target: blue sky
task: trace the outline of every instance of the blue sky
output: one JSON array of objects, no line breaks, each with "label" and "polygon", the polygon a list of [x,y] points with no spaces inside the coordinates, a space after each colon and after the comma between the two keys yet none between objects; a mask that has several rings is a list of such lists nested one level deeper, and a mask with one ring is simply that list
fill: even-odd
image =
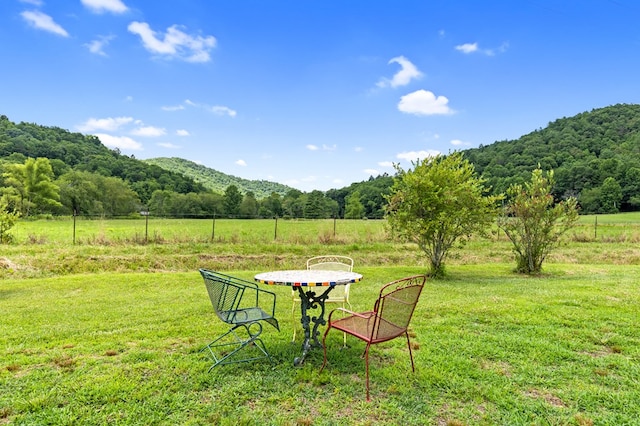
[{"label": "blue sky", "polygon": [[640,103],[640,3],[633,0],[507,0],[503,1],[407,0],[179,0],[1,0],[0,5],[0,112],[15,122],[30,122],[99,136],[105,145],[137,158],[181,157],[234,176],[279,182],[305,191],[341,188],[385,172],[393,174],[393,162],[407,170],[415,159],[519,137],[560,118],[619,103]]}]

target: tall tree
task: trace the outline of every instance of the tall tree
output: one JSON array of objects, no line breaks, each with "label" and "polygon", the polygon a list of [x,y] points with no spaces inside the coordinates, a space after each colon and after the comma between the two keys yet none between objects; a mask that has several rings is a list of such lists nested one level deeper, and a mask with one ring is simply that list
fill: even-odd
[{"label": "tall tree", "polygon": [[61,206],[58,186],[53,183],[53,172],[49,159],[40,157],[36,159],[28,157],[24,164],[7,164],[3,175],[7,186],[4,191],[8,198],[14,205],[16,210],[20,212],[22,216],[27,217],[34,212],[46,212],[53,208]]},{"label": "tall tree", "polygon": [[364,212],[364,207],[361,201],[361,197],[360,192],[356,190],[349,195],[345,197],[345,211],[344,215],[345,219],[362,219]]},{"label": "tall tree", "polygon": [[440,278],[445,272],[444,263],[447,253],[455,243],[464,244],[472,234],[484,230],[494,219],[497,213],[496,203],[502,196],[485,196],[484,180],[477,176],[472,165],[458,151],[446,156],[439,156],[428,158],[414,164],[414,169],[406,171],[396,165],[397,175],[388,198],[387,219],[393,234],[406,241],[414,242],[428,257],[430,265],[429,275]]},{"label": "tall tree", "polygon": [[225,189],[224,200],[224,205],[225,213],[229,216],[237,216],[240,211],[240,205],[242,201],[243,197],[238,188],[234,185],[230,185]]},{"label": "tall tree", "polygon": [[524,185],[512,185],[507,192],[508,198],[501,215],[498,219],[498,225],[506,234],[512,242],[517,264],[516,269],[518,273],[535,274],[541,272],[543,262],[551,251],[559,242],[560,237],[574,225],[578,218],[577,200],[574,198],[555,204],[551,193],[554,184],[553,171],[549,171],[546,176],[539,167],[532,172],[531,180]]}]

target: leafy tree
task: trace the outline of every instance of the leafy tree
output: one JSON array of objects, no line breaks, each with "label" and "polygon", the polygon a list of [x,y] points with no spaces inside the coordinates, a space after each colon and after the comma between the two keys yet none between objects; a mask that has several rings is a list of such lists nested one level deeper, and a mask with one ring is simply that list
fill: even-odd
[{"label": "leafy tree", "polygon": [[258,210],[258,203],[255,197],[254,193],[249,191],[245,195],[240,205],[239,212],[242,217],[247,218],[253,218],[257,216]]},{"label": "leafy tree", "polygon": [[405,171],[396,164],[397,175],[388,197],[387,218],[392,232],[403,240],[413,242],[428,256],[430,267],[429,274],[433,277],[442,277],[445,272],[444,263],[447,253],[455,243],[464,244],[473,233],[484,230],[494,219],[497,213],[496,203],[502,196],[485,196],[484,180],[477,176],[472,165],[458,152],[445,156],[439,156],[428,158],[414,164],[414,170]]},{"label": "leafy tree", "polygon": [[60,189],[60,198],[61,202],[66,209],[67,213],[80,215],[87,214],[89,215],[102,213],[102,207],[99,201],[100,195],[98,188],[95,182],[95,176],[89,172],[75,171],[71,171],[61,176],[56,182]]},{"label": "leafy tree", "polygon": [[10,243],[13,239],[12,235],[9,233],[10,229],[14,226],[20,216],[19,212],[9,210],[8,202],[4,196],[0,200],[0,244],[5,243]]},{"label": "leafy tree", "polygon": [[364,214],[364,207],[361,201],[361,197],[360,192],[356,190],[350,195],[345,198],[345,213],[344,215],[345,219],[361,219]]},{"label": "leafy tree", "polygon": [[232,216],[237,216],[240,211],[240,207],[243,197],[238,188],[234,185],[230,185],[225,189],[224,200],[224,210],[227,215]]},{"label": "leafy tree", "polygon": [[327,218],[325,199],[325,195],[321,191],[317,190],[313,190],[310,194],[309,192],[304,208],[304,217],[310,219]]},{"label": "leafy tree", "polygon": [[5,165],[5,171],[3,175],[5,178],[5,185],[4,192],[22,216],[27,217],[33,212],[44,212],[53,207],[57,207],[61,205],[59,201],[59,187],[52,182],[53,178],[53,171],[50,163],[47,158],[29,158],[22,164],[9,164]]},{"label": "leafy tree", "polygon": [[283,213],[282,197],[278,193],[272,192],[268,197],[262,200],[260,207],[260,216],[265,217],[282,217]]},{"label": "leafy tree", "polygon": [[622,199],[622,190],[621,186],[615,178],[611,177],[607,177],[601,186],[601,197],[602,201],[603,213],[619,213],[620,204]]},{"label": "leafy tree", "polygon": [[551,192],[554,184],[553,171],[549,171],[546,177],[539,168],[532,171],[531,180],[523,185],[512,185],[507,192],[508,200],[498,221],[498,225],[506,234],[513,244],[513,248],[516,258],[516,271],[520,273],[533,274],[541,272],[543,262],[551,251],[559,242],[560,237],[574,225],[578,218],[577,202],[575,198],[570,198],[565,201],[555,204]]}]

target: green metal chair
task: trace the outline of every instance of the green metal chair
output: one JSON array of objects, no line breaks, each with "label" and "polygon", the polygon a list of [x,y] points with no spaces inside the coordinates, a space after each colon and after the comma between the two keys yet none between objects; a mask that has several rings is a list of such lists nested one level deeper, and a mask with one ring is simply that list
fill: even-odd
[{"label": "green metal chair", "polygon": [[[279,325],[275,315],[276,294],[259,288],[257,284],[216,272],[204,269],[199,269],[203,278],[212,304],[216,314],[223,322],[232,326],[230,330],[218,337],[201,350],[207,351],[213,363],[209,371],[218,365],[257,360],[266,358],[273,362],[272,358],[259,336],[262,332],[262,321],[266,322],[274,327],[279,331]],[[244,348],[252,349],[252,355],[244,357],[237,353]],[[237,332],[244,328],[246,337]]]},{"label": "green metal chair", "polygon": [[[329,316],[328,325],[323,337],[324,359],[320,372],[324,369],[327,363],[327,346],[325,342],[327,335],[332,328],[346,333],[366,342],[366,347],[364,352],[366,375],[366,399],[370,401],[369,390],[369,350],[371,345],[388,341],[404,335],[406,337],[412,369],[415,373],[415,369],[408,332],[408,327],[426,279],[425,275],[418,275],[397,280],[383,286],[372,311],[358,313],[339,308],[332,311]],[[347,315],[336,319],[333,318],[334,312],[341,312]]]}]

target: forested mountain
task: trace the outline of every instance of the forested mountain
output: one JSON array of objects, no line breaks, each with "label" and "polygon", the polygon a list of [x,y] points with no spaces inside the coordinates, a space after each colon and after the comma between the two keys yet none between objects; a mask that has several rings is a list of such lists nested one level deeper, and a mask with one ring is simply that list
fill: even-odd
[{"label": "forested mountain", "polygon": [[192,179],[196,182],[201,183],[204,187],[221,194],[231,185],[235,186],[243,193],[252,192],[258,200],[267,197],[273,193],[284,195],[293,188],[282,184],[261,180],[249,180],[223,173],[185,159],[173,157],[169,158],[163,157],[148,159],[142,161],[148,164],[156,165],[170,171],[183,175]]},{"label": "forested mountain", "polygon": [[205,190],[204,186],[185,176],[154,165],[144,163],[134,158],[123,155],[117,150],[112,150],[103,145],[97,137],[75,133],[56,127],[47,127],[25,122],[14,124],[6,116],[0,115],[0,160],[11,163],[23,163],[28,157],[33,158],[43,157],[50,160],[55,179],[59,177],[70,170],[94,173],[107,177],[117,177],[126,182],[132,190],[136,192],[141,202],[146,204],[155,190],[167,190],[179,193],[201,192]]},{"label": "forested mountain", "polygon": [[[27,212],[62,214],[127,214],[145,208],[156,214],[170,216],[196,216],[220,214],[236,217],[318,217],[383,218],[385,199],[394,180],[391,176],[383,175],[339,189],[306,193],[273,182],[248,180],[227,175],[179,158],[159,158],[141,161],[105,147],[97,137],[29,123],[14,124],[5,116],[0,116],[0,202],[10,200],[15,210],[18,202]],[[553,194],[558,200],[573,196],[578,197],[582,213],[608,213],[640,209],[640,105],[619,104],[559,119],[516,140],[505,140],[463,151],[464,157],[469,160],[491,188],[492,194],[503,193],[511,184],[529,181],[532,170],[539,166],[545,171],[554,170],[556,183]],[[26,194],[21,181],[28,170],[48,176],[59,189],[59,201],[39,202],[28,197],[43,194]],[[36,157],[49,160],[35,161]]]},{"label": "forested mountain", "polygon": [[554,170],[556,183],[553,195],[559,200],[573,195],[578,198],[583,213],[611,213],[621,210],[637,210],[640,206],[640,105],[630,104],[619,104],[582,113],[570,118],[562,118],[550,123],[546,128],[537,130],[513,141],[501,141],[474,149],[464,150],[465,156],[492,187],[494,193],[505,192],[509,185],[529,180],[531,171],[539,165],[544,170]]}]

